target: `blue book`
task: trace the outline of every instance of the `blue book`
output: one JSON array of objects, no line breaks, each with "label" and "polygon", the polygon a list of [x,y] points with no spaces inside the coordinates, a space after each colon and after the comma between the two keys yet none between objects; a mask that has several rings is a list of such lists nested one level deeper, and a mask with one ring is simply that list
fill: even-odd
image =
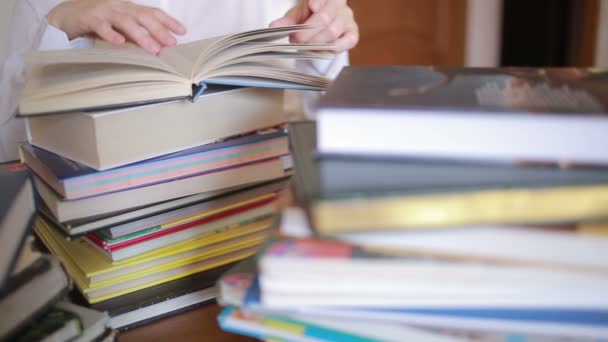
[{"label": "blue book", "polygon": [[[418,308],[414,307],[402,308],[350,308],[328,307],[298,307],[295,312],[310,314],[316,317],[339,317],[355,319],[411,324],[425,327],[498,332],[506,333],[529,334],[595,339],[602,341],[608,340],[608,309],[558,308],[515,308],[493,307],[467,308]],[[250,308],[277,314],[290,312],[291,310],[267,308],[262,303],[258,278],[254,277],[247,291],[243,304],[243,308]]]},{"label": "blue book", "polygon": [[279,157],[288,154],[288,147],[286,133],[281,129],[277,129],[240,136],[209,144],[204,145],[159,157],[112,169],[99,171],[32,145],[26,144],[21,146],[21,153],[23,161],[30,168],[61,197],[66,200],[74,200],[166,182],[232,167],[252,162]]}]

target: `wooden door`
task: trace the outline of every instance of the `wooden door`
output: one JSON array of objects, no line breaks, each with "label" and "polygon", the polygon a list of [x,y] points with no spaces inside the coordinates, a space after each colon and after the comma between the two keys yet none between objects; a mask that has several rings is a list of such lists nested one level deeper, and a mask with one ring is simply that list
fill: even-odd
[{"label": "wooden door", "polygon": [[466,0],[349,0],[349,4],[353,9],[360,28],[360,41],[357,47],[351,51],[351,65],[379,65],[383,64],[404,65],[463,65],[464,59],[466,4]]}]

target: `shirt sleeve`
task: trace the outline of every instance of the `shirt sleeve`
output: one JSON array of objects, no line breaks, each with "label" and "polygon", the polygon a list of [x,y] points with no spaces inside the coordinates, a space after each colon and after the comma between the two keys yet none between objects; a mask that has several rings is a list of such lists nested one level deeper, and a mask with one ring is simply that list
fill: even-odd
[{"label": "shirt sleeve", "polygon": [[6,58],[2,62],[0,66],[0,120],[0,162],[10,161],[18,158],[17,145],[27,140],[24,120],[15,117],[25,78],[25,67],[24,62],[28,52],[37,49],[45,50],[73,48],[91,46],[91,39],[78,39],[70,41],[64,32],[48,24],[46,20],[47,10],[41,10],[41,6],[34,6],[30,0],[21,0],[16,2],[10,27]]}]

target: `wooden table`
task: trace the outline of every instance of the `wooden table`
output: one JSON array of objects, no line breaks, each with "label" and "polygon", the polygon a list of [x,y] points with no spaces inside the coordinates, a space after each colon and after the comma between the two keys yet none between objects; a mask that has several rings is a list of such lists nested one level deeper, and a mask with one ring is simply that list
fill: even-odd
[{"label": "wooden table", "polygon": [[145,342],[158,341],[171,341],[175,342],[200,341],[207,341],[220,342],[229,341],[244,342],[257,341],[257,340],[238,335],[225,332],[220,329],[217,322],[217,317],[222,308],[216,304],[210,304],[182,314],[165,318],[156,322],[134,329],[119,333],[117,337],[117,341],[122,342],[134,342],[141,341]]}]

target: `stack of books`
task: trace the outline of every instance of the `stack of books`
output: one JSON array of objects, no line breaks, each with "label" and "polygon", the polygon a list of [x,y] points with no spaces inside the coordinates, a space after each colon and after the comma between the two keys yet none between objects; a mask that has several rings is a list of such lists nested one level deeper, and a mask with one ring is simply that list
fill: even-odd
[{"label": "stack of books", "polygon": [[277,211],[276,201],[292,166],[283,114],[284,88],[322,90],[328,82],[324,78],[305,74],[281,65],[284,60],[302,58],[327,58],[318,52],[331,46],[272,42],[294,32],[313,29],[305,25],[257,30],[208,39],[166,49],[158,56],[151,56],[136,47],[40,52],[33,55],[25,91],[20,103],[20,115],[27,119],[31,142],[20,147],[22,161],[33,171],[40,213],[34,224],[36,234],[53,254],[60,257],[82,298],[91,307],[108,312],[112,328],[129,328],[212,301],[215,297],[214,283],[226,267],[255,253],[265,236]]},{"label": "stack of books", "polygon": [[0,269],[0,309],[4,314],[0,326],[0,339],[15,341],[93,341],[113,340],[114,332],[108,326],[109,316],[105,313],[69,303],[65,298],[71,286],[71,282],[59,260],[52,256],[43,254],[36,250],[31,228],[36,212],[33,187],[29,174],[23,164],[0,164],[0,185],[2,189],[0,196],[0,251],[2,255]]},{"label": "stack of books", "polygon": [[218,318],[225,329],[264,338],[283,338],[296,341],[341,339],[348,340],[536,340],[557,339],[594,341],[608,338],[608,140],[608,73],[602,70],[576,69],[484,69],[405,67],[351,67],[344,70],[321,101],[316,123],[295,123],[288,127],[295,168],[294,182],[301,209],[290,209],[283,214],[280,234],[271,236],[250,266],[234,270],[221,279],[221,300],[230,307]]}]

